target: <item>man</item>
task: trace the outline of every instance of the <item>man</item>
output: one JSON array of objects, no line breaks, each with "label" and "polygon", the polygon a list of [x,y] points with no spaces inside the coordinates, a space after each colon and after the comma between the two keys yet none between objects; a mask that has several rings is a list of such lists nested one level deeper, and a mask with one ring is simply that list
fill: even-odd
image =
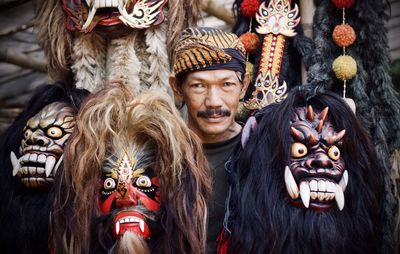
[{"label": "man", "polygon": [[176,98],[187,105],[188,113],[188,127],[197,134],[202,141],[205,154],[211,166],[213,177],[213,198],[209,208],[207,238],[207,253],[216,253],[216,240],[221,232],[224,216],[224,206],[228,188],[228,183],[225,168],[225,164],[234,148],[238,144],[242,127],[235,120],[235,115],[237,111],[239,100],[243,98],[249,83],[248,79],[245,74],[245,51],[243,46],[236,35],[209,28],[188,28],[182,32],[181,37],[175,50],[174,75],[170,76],[170,83]]}]

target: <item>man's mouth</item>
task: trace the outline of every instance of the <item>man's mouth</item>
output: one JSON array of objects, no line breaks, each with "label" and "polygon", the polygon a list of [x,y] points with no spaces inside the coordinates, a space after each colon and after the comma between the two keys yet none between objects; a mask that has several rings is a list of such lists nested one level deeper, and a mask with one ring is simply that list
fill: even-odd
[{"label": "man's mouth", "polygon": [[213,114],[206,117],[209,118],[220,118],[225,117],[225,116],[217,114]]},{"label": "man's mouth", "polygon": [[226,117],[227,116],[219,115],[211,115],[204,117],[200,117],[203,118],[206,122],[211,123],[219,123],[223,121],[225,121]]},{"label": "man's mouth", "polygon": [[198,118],[199,117],[210,119],[217,119],[229,116],[231,115],[231,112],[227,109],[205,109],[207,110],[199,111],[197,114]]}]

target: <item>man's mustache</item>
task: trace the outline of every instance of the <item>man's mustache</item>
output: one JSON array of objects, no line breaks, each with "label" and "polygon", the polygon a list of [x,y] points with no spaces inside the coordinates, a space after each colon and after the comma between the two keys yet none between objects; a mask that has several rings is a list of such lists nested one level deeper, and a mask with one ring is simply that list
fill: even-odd
[{"label": "man's mustache", "polygon": [[197,117],[207,118],[213,116],[222,116],[222,117],[226,116],[230,116],[231,114],[230,110],[226,109],[207,109],[203,111],[199,111],[197,114]]}]

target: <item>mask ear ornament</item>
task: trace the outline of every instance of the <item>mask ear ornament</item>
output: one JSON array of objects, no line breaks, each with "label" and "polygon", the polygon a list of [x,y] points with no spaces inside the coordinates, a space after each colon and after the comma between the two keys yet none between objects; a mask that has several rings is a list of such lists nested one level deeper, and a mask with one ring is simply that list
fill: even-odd
[{"label": "mask ear ornament", "polygon": [[257,127],[257,121],[255,117],[253,116],[251,116],[247,121],[244,127],[243,128],[241,140],[241,144],[243,148],[244,148],[250,137],[252,131],[254,131]]}]

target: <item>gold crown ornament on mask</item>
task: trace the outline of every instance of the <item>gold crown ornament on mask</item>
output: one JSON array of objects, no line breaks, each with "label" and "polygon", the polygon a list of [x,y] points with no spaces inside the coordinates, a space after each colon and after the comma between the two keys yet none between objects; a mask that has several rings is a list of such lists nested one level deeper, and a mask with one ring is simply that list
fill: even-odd
[{"label": "gold crown ornament on mask", "polygon": [[256,29],[256,32],[261,35],[264,35],[262,47],[261,58],[257,77],[255,83],[255,89],[250,100],[244,103],[245,107],[251,110],[258,110],[272,103],[279,102],[286,98],[287,85],[285,81],[279,83],[279,77],[285,45],[286,37],[293,37],[296,35],[295,28],[298,24],[300,20],[298,7],[296,3],[292,9],[290,0],[271,0],[267,7],[264,1],[259,6],[258,13],[254,14],[259,25]]}]

